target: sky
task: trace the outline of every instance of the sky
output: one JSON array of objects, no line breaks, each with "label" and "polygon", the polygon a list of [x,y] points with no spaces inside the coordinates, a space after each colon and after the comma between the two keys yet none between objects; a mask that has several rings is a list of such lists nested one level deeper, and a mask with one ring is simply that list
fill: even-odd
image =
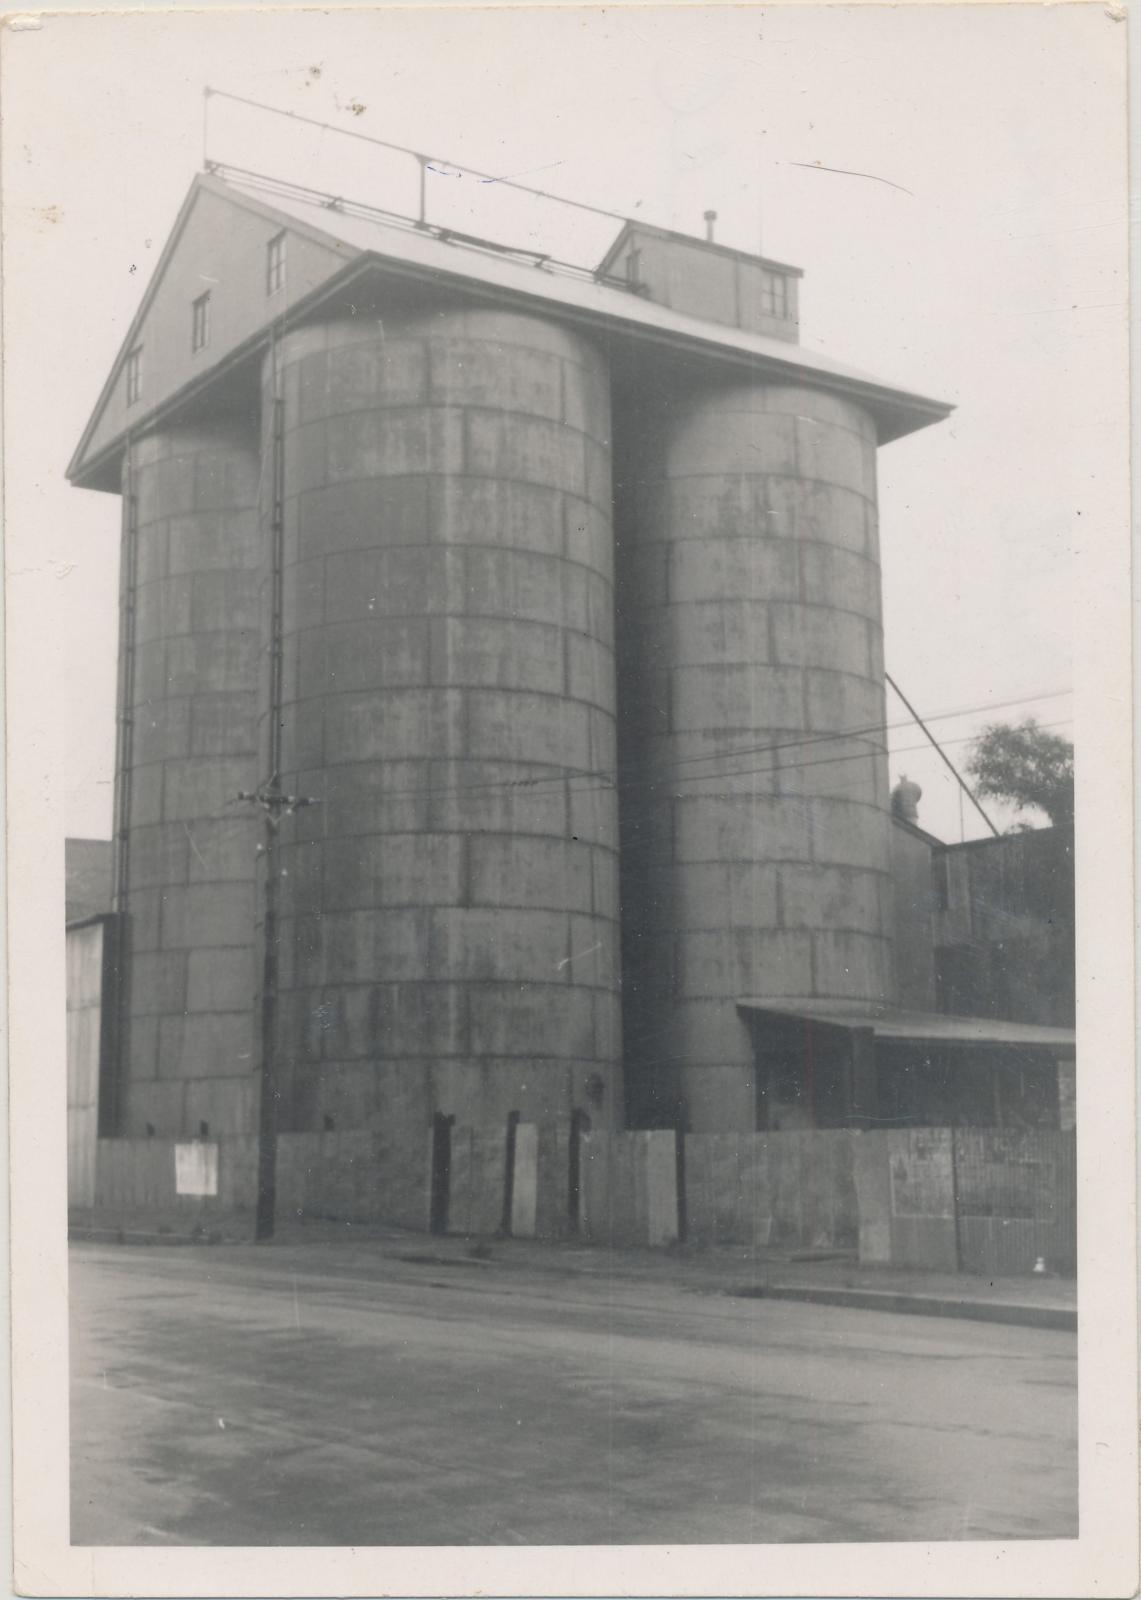
[{"label": "sky", "polygon": [[[8,499],[36,528],[35,561],[9,574],[10,602],[19,604],[21,579],[51,606],[48,642],[61,661],[67,711],[59,742],[59,813],[70,836],[110,836],[119,512],[117,497],[69,488],[63,474],[203,153],[203,88],[206,84],[696,235],[715,208],[718,240],[801,266],[801,343],[835,359],[957,407],[951,419],[884,447],[878,455],[887,668],[958,764],[985,723],[1031,716],[1078,743],[1074,717],[1075,600],[1083,561],[1101,541],[1123,539],[1125,301],[1124,64],[1121,31],[1102,6],[798,6],[682,8],[217,12],[52,16],[9,38],[4,64],[5,301],[9,332]],[[404,209],[409,186],[393,162],[333,133],[303,132],[211,100],[210,156]],[[920,822],[948,841],[988,830],[899,702],[888,693],[892,769],[921,783]],[[474,203],[473,223],[496,192],[484,187]],[[987,805],[1001,827],[1013,814]]]}]

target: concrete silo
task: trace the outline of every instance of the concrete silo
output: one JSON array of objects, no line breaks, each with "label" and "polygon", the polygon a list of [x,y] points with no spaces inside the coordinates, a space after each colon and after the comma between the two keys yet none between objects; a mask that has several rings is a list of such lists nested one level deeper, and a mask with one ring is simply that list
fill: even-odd
[{"label": "concrete silo", "polygon": [[532,314],[469,308],[441,296],[401,308],[390,295],[369,312],[287,331],[264,358],[263,416],[277,411],[275,450],[281,451],[282,598],[281,787],[317,801],[282,823],[280,849],[280,1126],[380,1126],[405,1143],[437,1113],[486,1127],[548,1120],[589,1106],[597,1121],[621,1116],[609,385],[606,364],[594,343]]},{"label": "concrete silo", "polygon": [[260,463],[256,435],[239,417],[156,428],[130,444],[124,455],[123,634],[116,888],[120,907],[126,911],[121,1057],[108,1108],[118,1131],[135,1136],[156,1131],[185,1137],[215,1130],[252,1133],[258,1121],[253,1009],[258,983],[255,967],[254,885],[258,829],[232,799],[258,781],[259,639],[258,584],[261,549],[257,510]]},{"label": "concrete silo", "polygon": [[[761,383],[690,375],[658,391],[658,404],[625,433],[619,518],[621,667],[623,686],[623,904],[631,910],[626,930],[626,1034],[633,1117],[648,1124],[681,1121],[697,1130],[765,1126],[780,1100],[798,1040],[757,1042],[735,1003],[750,995],[881,1003],[891,998],[891,893],[873,419],[853,402],[801,383]],[[813,1112],[826,1115],[835,1075],[821,1060]]]},{"label": "concrete silo", "polygon": [[[434,1118],[500,1133],[515,1118],[547,1129],[548,1216],[576,1215],[575,1125],[764,1126],[797,1051],[748,1023],[748,997],[871,1005],[891,995],[888,834],[874,481],[874,447],[945,416],[947,407],[847,370],[798,346],[797,269],[633,223],[591,270],[249,174],[196,178],[69,470],[84,489],[125,493],[117,912],[126,931],[118,1010],[125,1025],[102,1131],[174,1137],[260,1133],[260,1215],[271,1190],[275,1134],[374,1129],[377,1162],[407,1167],[408,1215],[420,1216]],[[819,1052],[818,1111],[829,1069]]]}]

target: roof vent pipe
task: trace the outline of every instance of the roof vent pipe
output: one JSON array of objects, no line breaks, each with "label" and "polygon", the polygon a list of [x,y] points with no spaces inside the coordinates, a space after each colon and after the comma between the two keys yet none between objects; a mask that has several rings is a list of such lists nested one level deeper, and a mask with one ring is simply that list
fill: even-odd
[{"label": "roof vent pipe", "polygon": [[708,242],[714,242],[714,225],[717,219],[718,213],[714,210],[706,210],[703,214],[706,225],[706,238]]}]

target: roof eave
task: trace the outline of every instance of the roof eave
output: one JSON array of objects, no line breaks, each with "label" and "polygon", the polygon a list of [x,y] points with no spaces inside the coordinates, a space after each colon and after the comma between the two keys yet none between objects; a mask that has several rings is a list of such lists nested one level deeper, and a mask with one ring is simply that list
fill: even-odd
[{"label": "roof eave", "polygon": [[[98,468],[121,453],[125,439],[142,426],[149,426],[157,416],[167,414],[173,404],[183,404],[186,396],[213,382],[220,373],[233,364],[230,356],[149,412],[141,412],[89,462],[83,457],[108,403],[128,352],[133,346],[170,261],[186,227],[196,199],[203,192],[222,198],[273,221],[285,221],[290,227],[315,242],[347,254],[347,267],[362,259],[362,253],[311,224],[291,218],[249,194],[239,193],[209,172],[195,174],[141,300],[124,337],[64,475],[76,487],[113,488],[90,480],[104,476]],[[265,336],[263,328],[240,348],[248,353],[247,347]],[[297,303],[305,304],[311,297]]]},{"label": "roof eave", "polygon": [[80,470],[87,447],[108,403],[128,351],[132,346],[183,231],[204,181],[201,175],[196,175],[184,198],[166,242],[156,262],[146,289],[124,337],[64,475],[74,484],[80,483],[77,474]]},{"label": "roof eave", "polygon": [[270,319],[214,366],[202,372],[160,404],[140,413],[95,456],[84,462],[78,449],[67,470],[67,479],[75,487],[117,492],[117,487],[106,480],[107,471],[120,456],[129,438],[148,429],[181,410],[189,403],[251,359],[261,347],[267,345],[276,324],[280,328],[288,327],[310,315],[327,297],[340,292],[371,267],[369,256],[361,254],[346,262],[345,266],[308,295],[297,301],[284,316]]},{"label": "roof eave", "polygon": [[944,1045],[1020,1049],[1049,1049],[1068,1056],[1076,1051],[1076,1035],[1074,1029],[953,1013],[912,1011],[872,1002],[829,1002],[806,997],[772,998],[737,997],[736,1008],[747,1015],[762,1014],[785,1022],[801,1020],[846,1031],[870,1031],[887,1043],[919,1042],[925,1040]]},{"label": "roof eave", "polygon": [[[786,377],[790,372],[801,373],[809,384],[858,399],[876,417],[879,443],[887,443],[951,416],[955,405],[880,382],[861,373],[818,367],[803,347],[775,339],[765,339],[763,350],[729,342],[736,330],[658,309],[675,321],[689,323],[686,327],[673,328],[629,320],[629,316],[600,307],[583,307],[529,293],[526,288],[475,281],[462,272],[400,261],[369,251],[368,260],[388,273],[415,279],[447,279],[454,286],[473,295],[508,303],[529,300],[549,316],[648,343],[704,356],[753,371],[774,371]],[[647,303],[638,299],[635,304],[644,309]]]},{"label": "roof eave", "polygon": [[[800,347],[771,339],[763,351],[732,344],[726,329],[691,318],[692,327],[675,328],[634,321],[604,307],[576,306],[531,293],[525,288],[474,280],[462,271],[398,260],[373,251],[361,251],[348,260],[343,268],[277,318],[266,322],[223,360],[148,412],[140,414],[94,457],[84,461],[84,449],[161,273],[158,267],[86,430],[68,467],[66,476],[74,486],[115,491],[107,473],[132,433],[145,429],[179,409],[250,357],[268,337],[272,327],[287,328],[306,318],[357,276],[374,271],[418,282],[447,280],[453,288],[474,297],[499,302],[531,301],[549,316],[652,345],[698,355],[755,373],[800,374],[813,385],[856,400],[872,413],[882,445],[949,417],[954,406],[875,382],[859,374],[823,369],[796,357]],[[198,177],[191,189],[170,243],[178,236],[197,190],[226,190],[219,181]],[[294,220],[259,201],[252,202],[262,214]]]}]

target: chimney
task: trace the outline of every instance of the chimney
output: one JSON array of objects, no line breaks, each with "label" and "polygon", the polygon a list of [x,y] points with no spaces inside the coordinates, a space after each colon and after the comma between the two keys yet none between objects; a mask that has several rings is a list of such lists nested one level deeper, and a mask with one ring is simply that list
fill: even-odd
[{"label": "chimney", "polygon": [[706,238],[708,242],[714,242],[714,225],[717,219],[718,213],[714,210],[706,210],[703,214],[706,225]]},{"label": "chimney", "polygon": [[920,786],[903,774],[892,792],[891,799],[892,812],[894,816],[914,825],[918,825],[918,804],[923,792]]}]

